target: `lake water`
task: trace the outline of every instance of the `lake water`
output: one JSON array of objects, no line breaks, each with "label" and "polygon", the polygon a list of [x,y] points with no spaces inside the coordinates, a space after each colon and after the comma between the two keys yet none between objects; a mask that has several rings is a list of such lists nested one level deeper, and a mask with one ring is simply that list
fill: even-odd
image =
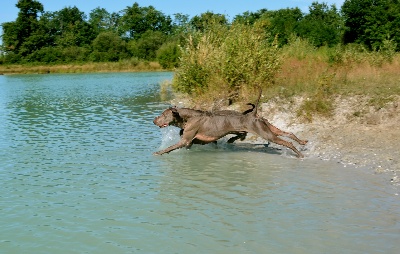
[{"label": "lake water", "polygon": [[168,73],[128,73],[0,76],[0,253],[287,253],[398,253],[400,245],[400,200],[398,187],[392,186],[383,178],[368,171],[314,158],[305,150],[306,160],[296,159],[290,151],[267,148],[261,145],[237,144],[227,145],[222,141],[217,145],[195,146],[190,150],[182,149],[163,156],[153,156],[152,153],[178,140],[177,130],[172,127],[161,130],[152,123],[153,118],[170,105],[161,101],[160,83],[171,79],[173,74]]}]

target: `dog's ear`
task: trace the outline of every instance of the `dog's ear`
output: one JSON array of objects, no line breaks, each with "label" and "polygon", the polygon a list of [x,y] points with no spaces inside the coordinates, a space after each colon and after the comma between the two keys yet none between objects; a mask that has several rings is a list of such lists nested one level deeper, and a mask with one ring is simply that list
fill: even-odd
[{"label": "dog's ear", "polygon": [[179,113],[177,108],[175,107],[177,106],[172,106],[174,107],[170,107],[170,109],[173,114],[174,115],[179,116]]}]

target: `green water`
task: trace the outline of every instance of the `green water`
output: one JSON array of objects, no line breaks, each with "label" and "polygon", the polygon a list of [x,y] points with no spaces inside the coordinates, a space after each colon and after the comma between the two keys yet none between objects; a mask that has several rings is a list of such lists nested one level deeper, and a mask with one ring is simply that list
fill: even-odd
[{"label": "green water", "polygon": [[171,127],[161,130],[152,123],[153,118],[169,105],[161,100],[159,90],[161,81],[172,79],[172,73],[108,73],[99,74],[33,75],[0,76],[0,253],[397,253],[400,246],[400,205],[398,191],[378,175],[332,162],[321,161],[305,151],[306,159],[298,160],[285,150],[276,150],[259,145],[238,144],[228,145],[222,141],[217,145],[195,146],[190,150],[179,150],[164,156],[153,156],[151,153],[179,140],[177,130]]}]

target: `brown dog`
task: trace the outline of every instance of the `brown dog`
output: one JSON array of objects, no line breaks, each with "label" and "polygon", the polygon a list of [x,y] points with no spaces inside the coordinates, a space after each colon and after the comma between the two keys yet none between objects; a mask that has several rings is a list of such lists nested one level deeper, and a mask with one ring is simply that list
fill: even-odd
[{"label": "brown dog", "polygon": [[[296,153],[299,158],[304,156],[289,142],[281,139],[270,129],[268,121],[265,122],[264,119],[257,117],[257,108],[260,97],[259,97],[255,109],[249,113],[245,114],[221,114],[204,111],[182,108],[171,108],[167,109],[159,116],[154,119],[153,123],[161,128],[170,125],[180,127],[183,131],[181,139],[178,143],[153,154],[160,155],[182,147],[190,147],[193,142],[203,144],[213,142],[229,134],[244,134],[248,132],[252,133],[270,141],[287,147],[291,149]],[[286,133],[275,127],[274,131],[284,134]],[[306,143],[306,141],[302,141],[298,139],[301,143]]]},{"label": "brown dog", "polygon": [[[247,110],[243,112],[240,112],[232,110],[223,110],[210,112],[206,111],[197,110],[186,108],[176,109],[181,111],[185,111],[185,113],[181,115],[177,116],[176,122],[169,124],[180,128],[180,136],[182,136],[184,130],[184,126],[188,119],[183,119],[182,116],[186,116],[188,115],[192,116],[209,115],[211,114],[216,115],[224,115],[228,116],[235,115],[244,115],[249,113],[253,111],[255,107],[255,105],[251,103],[247,103],[253,108]],[[280,129],[273,125],[265,118],[261,118],[267,125],[271,131],[277,136],[283,136],[288,137],[302,145],[307,144],[308,140],[302,140],[290,132],[286,132]],[[232,143],[239,139],[242,141],[246,138],[247,132],[239,132],[235,133],[230,134],[236,134],[236,136],[230,138],[227,142]],[[195,139],[192,144],[204,144],[204,143]]]}]

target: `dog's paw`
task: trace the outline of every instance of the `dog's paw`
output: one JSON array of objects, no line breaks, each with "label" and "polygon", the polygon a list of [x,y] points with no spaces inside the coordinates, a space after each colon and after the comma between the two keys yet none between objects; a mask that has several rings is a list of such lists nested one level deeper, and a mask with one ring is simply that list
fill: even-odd
[{"label": "dog's paw", "polygon": [[303,140],[303,141],[299,143],[302,145],[306,145],[308,142],[308,140]]}]

